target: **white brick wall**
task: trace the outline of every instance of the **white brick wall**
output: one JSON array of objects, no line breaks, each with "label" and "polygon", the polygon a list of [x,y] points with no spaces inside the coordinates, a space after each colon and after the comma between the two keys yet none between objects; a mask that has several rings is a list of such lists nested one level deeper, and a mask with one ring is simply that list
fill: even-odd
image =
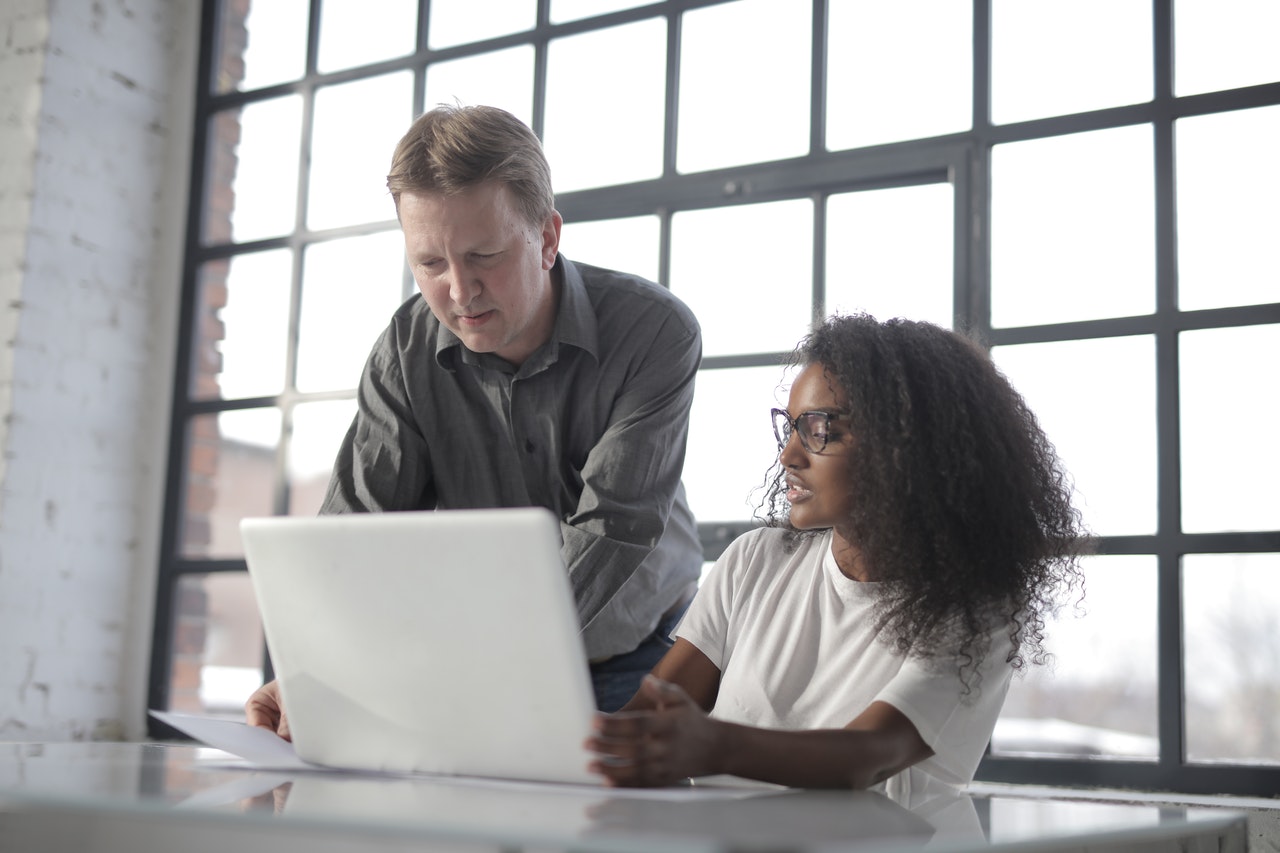
[{"label": "white brick wall", "polygon": [[[0,184],[0,448],[5,447],[12,396],[13,343],[16,338],[34,174],[37,117],[40,103],[40,89],[31,83],[41,78],[49,25],[43,9],[48,3],[35,0],[14,0],[0,16]],[[0,452],[0,483],[4,476],[7,455]],[[5,706],[0,702],[0,720]]]},{"label": "white brick wall", "polygon": [[141,737],[144,730],[145,685],[179,288],[199,0],[112,0],[92,4],[6,0],[0,16],[0,379],[0,740]]}]

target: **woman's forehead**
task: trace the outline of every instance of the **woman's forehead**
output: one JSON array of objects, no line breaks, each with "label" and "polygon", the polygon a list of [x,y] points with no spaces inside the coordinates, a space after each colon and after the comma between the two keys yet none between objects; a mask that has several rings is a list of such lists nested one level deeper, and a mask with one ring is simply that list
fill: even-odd
[{"label": "woman's forehead", "polygon": [[808,365],[797,375],[791,387],[789,398],[789,406],[793,411],[842,409],[847,408],[847,396],[834,374],[826,370],[822,364],[814,362]]}]

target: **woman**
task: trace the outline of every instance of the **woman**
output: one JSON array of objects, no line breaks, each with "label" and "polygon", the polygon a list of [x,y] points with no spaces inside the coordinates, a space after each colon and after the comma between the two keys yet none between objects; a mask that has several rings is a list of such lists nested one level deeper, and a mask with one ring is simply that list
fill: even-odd
[{"label": "woman", "polygon": [[665,785],[686,777],[725,773],[791,786],[864,788],[886,782],[889,794],[903,795],[934,779],[957,785],[970,782],[1000,711],[1012,671],[1044,660],[1043,627],[1059,592],[1083,587],[1078,562],[1085,536],[1070,500],[1070,484],[1030,409],[979,347],[956,334],[927,323],[850,316],[831,318],[800,345],[787,409],[772,411],[780,451],[763,508],[767,524],[733,541],[707,578],[676,632],[676,642],[620,714],[599,716],[587,747],[598,755],[591,767],[613,785]]}]

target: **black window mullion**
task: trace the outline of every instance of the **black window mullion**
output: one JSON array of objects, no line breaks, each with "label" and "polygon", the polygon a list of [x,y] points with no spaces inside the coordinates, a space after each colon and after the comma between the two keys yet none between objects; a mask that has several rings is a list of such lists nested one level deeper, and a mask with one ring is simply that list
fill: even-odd
[{"label": "black window mullion", "polygon": [[[967,174],[955,176],[957,218],[955,234],[957,250],[963,246],[968,254],[968,262],[957,277],[954,310],[959,327],[968,330],[990,346],[991,340],[990,302],[991,298],[990,266],[991,244],[990,168],[991,164],[991,0],[973,0],[972,9],[972,86],[972,132],[966,160]],[[962,185],[968,192],[962,197]]]},{"label": "black window mullion", "polygon": [[[148,682],[148,708],[163,709],[169,707],[169,686],[175,619],[173,598],[178,578],[177,555],[180,545],[180,530],[185,504],[187,438],[185,405],[190,393],[195,317],[199,299],[200,264],[196,248],[200,244],[207,185],[209,148],[208,139],[214,63],[220,48],[218,0],[203,0],[201,11],[201,38],[198,52],[195,100],[195,132],[193,136],[188,208],[171,407],[165,493],[161,530]],[[172,733],[160,730],[157,723],[148,717],[148,733],[155,735]]]},{"label": "black window mullion", "polygon": [[[212,92],[213,71],[219,60],[219,0],[204,0],[191,179],[168,462],[148,700],[151,707],[168,707],[176,582],[185,575],[243,570],[243,560],[182,558],[188,423],[193,416],[253,408],[279,408],[282,428],[275,463],[274,510],[288,512],[288,460],[297,404],[319,399],[350,399],[350,390],[301,394],[295,389],[306,247],[322,241],[388,229],[395,223],[368,223],[311,233],[305,226],[316,88],[407,68],[415,70],[414,116],[423,109],[428,65],[527,43],[535,47],[532,128],[541,138],[545,133],[549,39],[660,16],[667,22],[662,176],[657,180],[570,192],[556,202],[572,221],[647,215],[660,217],[659,279],[670,284],[674,213],[681,211],[804,197],[815,205],[812,240],[814,321],[826,315],[827,202],[833,193],[949,180],[954,190],[954,322],[992,346],[1142,334],[1155,338],[1158,528],[1154,535],[1106,537],[1100,543],[1101,554],[1143,554],[1157,560],[1158,732],[1162,755],[1153,762],[988,756],[980,778],[1056,784],[1169,789],[1193,793],[1257,794],[1280,789],[1280,767],[1187,764],[1182,650],[1191,639],[1184,636],[1180,562],[1184,553],[1278,552],[1280,532],[1182,534],[1181,514],[1178,334],[1186,330],[1280,322],[1280,303],[1182,312],[1177,307],[1175,127],[1178,118],[1280,103],[1280,82],[1174,98],[1174,0],[1153,0],[1153,96],[1150,102],[1002,125],[991,125],[992,1],[973,0],[973,122],[969,132],[832,153],[825,149],[829,44],[827,0],[812,0],[809,148],[806,156],[686,175],[677,172],[683,13],[727,0],[669,0],[552,26],[549,0],[538,0],[535,29],[435,51],[429,50],[430,0],[420,0],[416,54],[319,75],[317,65],[324,0],[310,0],[305,71],[301,78],[252,91]],[[1149,315],[999,329],[991,329],[991,146],[1139,123],[1152,126],[1155,170],[1156,310]],[[191,376],[202,263],[283,247],[293,252],[285,389],[280,395],[242,400],[191,400]],[[251,243],[202,246],[212,117],[219,111],[292,93],[304,99],[294,233]],[[704,359],[704,370],[776,365],[785,353],[746,353]],[[745,522],[700,526],[706,556],[713,559],[729,540],[753,525]],[[405,270],[405,296],[413,292],[412,278]]]},{"label": "black window mullion", "polygon": [[[826,108],[829,7],[827,0],[813,0],[811,13],[810,102],[810,131],[809,151],[812,156],[825,152]],[[813,209],[811,302],[811,325],[817,327],[830,312],[826,298],[827,203],[831,193],[819,189],[811,194]]]},{"label": "black window mullion", "polygon": [[825,145],[827,92],[829,5],[828,0],[812,0],[811,76],[810,85],[810,136],[809,151],[814,154],[825,151]]},{"label": "black window mullion", "polygon": [[659,256],[658,269],[659,283],[670,289],[671,277],[672,234],[673,215],[670,209],[659,209],[656,213],[659,219]]},{"label": "black window mullion", "polygon": [[1184,764],[1186,740],[1182,658],[1184,635],[1182,611],[1181,557],[1175,544],[1180,540],[1181,518],[1179,377],[1176,280],[1176,198],[1172,109],[1173,47],[1174,36],[1171,0],[1152,0],[1153,40],[1153,155],[1155,200],[1156,344],[1157,490],[1157,726],[1161,772],[1175,778]]},{"label": "black window mullion", "polygon": [[537,6],[534,51],[533,98],[531,128],[540,139],[545,138],[545,128],[548,66],[549,62],[549,0],[538,0]]},{"label": "black window mullion", "polygon": [[827,304],[826,291],[827,208],[830,194],[816,191],[811,197],[813,208],[812,271],[811,294],[811,325],[816,328],[832,312]]},{"label": "black window mullion", "polygon": [[324,0],[310,0],[308,22],[308,29],[305,68],[305,75],[309,78],[317,75],[318,61],[318,52]]},{"label": "black window mullion", "polygon": [[986,260],[989,255],[989,188],[987,178],[987,148],[975,144],[952,169],[953,208],[953,328],[970,333],[986,344],[990,339],[989,282]]},{"label": "black window mullion", "polygon": [[678,108],[680,93],[679,81],[681,64],[682,14],[673,11],[667,14],[666,62],[666,79],[664,103],[663,166],[662,175],[667,178],[677,175],[676,160],[678,148]]}]

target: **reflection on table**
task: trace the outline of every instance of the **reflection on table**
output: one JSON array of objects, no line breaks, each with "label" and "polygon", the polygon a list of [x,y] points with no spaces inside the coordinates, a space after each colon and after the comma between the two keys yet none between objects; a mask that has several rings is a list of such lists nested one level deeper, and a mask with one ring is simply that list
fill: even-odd
[{"label": "reflection on table", "polygon": [[634,792],[517,782],[324,772],[274,773],[259,771],[224,752],[189,745],[82,743],[44,744],[0,743],[0,850],[16,849],[121,851],[143,849],[223,850],[320,851],[437,849],[464,850],[841,850],[922,849],[975,850],[1036,844],[1036,849],[1122,850],[1141,842],[1144,850],[1183,849],[1181,839],[1195,838],[1223,850],[1245,850],[1244,818],[1232,813],[1190,815],[1180,808],[975,796],[947,787],[913,792],[901,802],[875,792],[800,791],[717,776],[686,788]]}]

